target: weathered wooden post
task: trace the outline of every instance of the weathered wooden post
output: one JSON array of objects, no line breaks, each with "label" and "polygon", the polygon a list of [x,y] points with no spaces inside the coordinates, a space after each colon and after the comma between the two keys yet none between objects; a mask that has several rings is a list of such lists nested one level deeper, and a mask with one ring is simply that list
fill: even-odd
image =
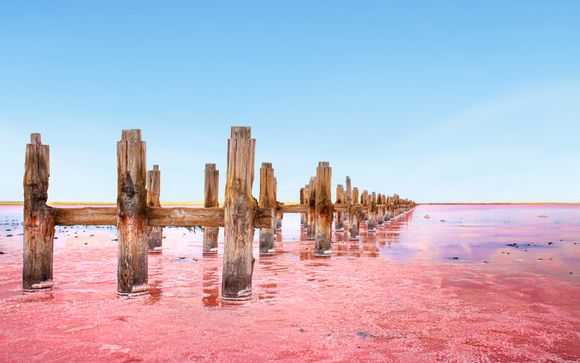
[{"label": "weathered wooden post", "polygon": [[363,215],[362,220],[366,222],[367,220],[368,222],[369,208],[369,198],[368,191],[364,189],[361,195],[361,203],[363,207]]},{"label": "weathered wooden post", "polygon": [[[335,223],[335,231],[340,232],[344,231],[344,226],[343,213],[340,211],[336,211],[337,217]],[[341,204],[345,203],[345,194],[343,186],[340,184],[337,185],[336,194],[336,202],[337,204]]]},{"label": "weathered wooden post", "polygon": [[[154,165],[152,170],[147,171],[147,207],[160,207],[160,171],[158,165]],[[149,227],[148,240],[148,253],[160,253],[162,250],[162,227]]]},{"label": "weathered wooden post", "polygon": [[[219,207],[218,197],[219,183],[219,171],[214,163],[206,163],[205,168],[204,199],[204,208]],[[203,244],[203,249],[202,253],[208,255],[213,254],[217,254],[218,250],[218,241],[219,227],[204,227]]]},{"label": "weathered wooden post", "polygon": [[385,218],[384,216],[385,222],[391,221],[389,220],[392,218],[391,205],[391,197],[389,196],[388,195],[385,199],[385,205],[386,203],[385,212]]},{"label": "weathered wooden post", "polygon": [[358,188],[352,188],[352,204],[349,211],[349,218],[350,240],[359,240],[359,228],[360,218],[362,213],[360,204],[358,204],[359,195]]},{"label": "weathered wooden post", "polygon": [[[350,208],[352,204],[352,191],[351,178],[348,176],[346,176],[345,185],[346,190],[345,191],[345,198],[346,208],[347,206],[346,212],[343,213],[343,220],[347,222],[347,224],[349,223],[350,219]],[[349,228],[344,230],[348,233],[348,231],[350,227],[350,225],[349,224]]]},{"label": "weathered wooden post", "polygon": [[307,240],[315,240],[315,214],[316,198],[315,179],[313,176],[310,180],[308,188],[309,189],[308,198],[308,212],[307,214],[308,218],[308,222],[306,230],[307,234]]},{"label": "weathered wooden post", "polygon": [[377,207],[377,225],[381,227],[384,225],[384,199],[384,195],[382,194],[378,194],[377,198],[377,202],[380,206],[381,207]]},{"label": "weathered wooden post", "polygon": [[141,140],[141,129],[122,130],[122,138],[117,144],[118,170],[118,198],[117,202],[118,216],[118,269],[117,274],[118,282],[117,286],[119,294],[124,295],[143,293],[148,290],[148,260],[147,256],[148,242],[148,230],[146,175],[146,143]]},{"label": "weathered wooden post", "polygon": [[[305,205],[305,198],[304,191],[305,193],[305,188],[300,188],[300,205]],[[300,223],[301,227],[305,225],[306,219],[306,214],[304,213],[300,213]]]},{"label": "weathered wooden post", "polygon": [[377,220],[376,221],[377,208],[376,193],[372,191],[372,194],[368,197],[369,199],[368,205],[369,209],[369,214],[368,212],[369,217],[367,227],[367,231],[372,233],[376,232],[376,228]]},{"label": "weathered wooden post", "polygon": [[[275,231],[281,231],[282,227],[283,212],[275,212],[275,216],[274,214],[275,220]],[[274,200],[276,203],[277,199],[277,180],[275,176],[274,178]]]},{"label": "weathered wooden post", "polygon": [[330,256],[331,252],[331,236],[333,213],[333,206],[331,196],[331,169],[328,162],[319,162],[317,169],[315,199],[316,197],[315,214],[315,256]]},{"label": "weathered wooden post", "polygon": [[[260,183],[259,206],[261,208],[267,208],[271,209],[272,218],[276,218],[276,200],[274,170],[271,163],[267,162],[263,162],[260,171]],[[275,253],[274,246],[274,230],[271,228],[260,228],[260,234],[259,238],[260,246],[260,255],[270,255]]]},{"label": "weathered wooden post", "polygon": [[252,246],[254,231],[253,222],[258,202],[252,197],[252,190],[254,166],[255,140],[251,138],[251,127],[231,127],[231,137],[228,141],[228,149],[226,183],[224,211],[225,233],[221,297],[225,300],[234,301],[248,300],[252,296],[252,279],[254,260],[252,253]]},{"label": "weathered wooden post", "polygon": [[24,185],[24,200],[23,269],[22,273],[23,279],[22,286],[25,291],[32,291],[51,288],[53,284],[53,251],[55,218],[53,209],[47,206],[49,178],[50,173],[49,152],[49,146],[41,144],[41,135],[34,132],[31,136],[31,143],[26,146]]}]

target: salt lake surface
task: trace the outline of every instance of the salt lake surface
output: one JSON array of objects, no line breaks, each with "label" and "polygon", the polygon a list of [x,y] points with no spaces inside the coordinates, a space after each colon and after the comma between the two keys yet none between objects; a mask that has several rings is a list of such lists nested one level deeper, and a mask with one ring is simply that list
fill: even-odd
[{"label": "salt lake surface", "polygon": [[201,256],[202,234],[179,228],[165,228],[164,253],[149,256],[149,295],[136,298],[119,298],[116,293],[116,232],[115,228],[77,227],[57,227],[54,254],[54,289],[45,292],[27,293],[21,292],[22,210],[19,206],[0,206],[0,361],[17,362],[40,361],[280,361],[490,361],[580,361],[580,206],[421,206],[370,234],[361,227],[361,241],[345,241],[342,233],[335,233],[331,258],[315,258],[313,244],[300,232],[298,215],[285,215],[276,246],[276,256],[258,258],[257,241],[254,246],[255,263],[253,300],[240,304],[223,304],[219,299],[222,250],[217,257]]}]

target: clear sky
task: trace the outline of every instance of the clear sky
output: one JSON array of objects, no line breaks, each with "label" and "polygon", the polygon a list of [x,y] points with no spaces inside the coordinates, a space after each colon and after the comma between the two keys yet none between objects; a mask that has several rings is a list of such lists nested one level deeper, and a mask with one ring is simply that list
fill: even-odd
[{"label": "clear sky", "polygon": [[[116,144],[123,128],[141,128],[147,144],[147,165],[160,164],[162,175],[161,201],[202,200],[204,163],[216,162],[221,172],[221,201],[226,159],[226,143],[231,125],[250,125],[257,141],[256,167],[263,161],[272,161],[277,176],[280,200],[298,200],[298,190],[314,173],[318,160],[328,160],[333,168],[333,185],[350,175],[355,186],[388,194],[396,192],[421,202],[460,201],[580,201],[580,1],[335,1],[0,1],[0,151],[3,161],[0,183],[0,200],[22,200],[24,153],[30,132],[40,132],[51,148],[50,201],[114,201],[116,197]],[[259,173],[255,174],[254,191],[259,189]]]}]

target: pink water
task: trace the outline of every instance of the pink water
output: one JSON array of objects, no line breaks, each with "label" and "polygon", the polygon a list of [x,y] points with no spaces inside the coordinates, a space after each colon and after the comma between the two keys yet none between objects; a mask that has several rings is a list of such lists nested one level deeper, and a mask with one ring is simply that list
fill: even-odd
[{"label": "pink water", "polygon": [[20,362],[37,361],[283,361],[463,361],[580,361],[580,206],[421,206],[371,235],[363,229],[360,242],[344,241],[341,233],[335,234],[332,258],[314,258],[312,242],[303,240],[296,215],[285,215],[275,257],[260,258],[255,244],[254,300],[234,306],[219,302],[221,258],[201,256],[201,236],[180,228],[166,229],[163,254],[149,256],[150,295],[132,299],[116,297],[116,229],[87,227],[58,228],[55,243],[54,274],[55,286],[51,292],[29,293],[21,292],[21,207],[0,207],[0,295],[0,361]]}]

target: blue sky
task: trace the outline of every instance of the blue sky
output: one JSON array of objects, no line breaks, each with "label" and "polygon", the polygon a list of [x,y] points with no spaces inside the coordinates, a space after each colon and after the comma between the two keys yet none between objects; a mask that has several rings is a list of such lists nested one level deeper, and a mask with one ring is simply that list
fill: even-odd
[{"label": "blue sky", "polygon": [[[257,141],[256,162],[272,161],[277,175],[280,200],[297,200],[299,188],[314,174],[318,160],[329,160],[333,169],[333,184],[350,175],[355,186],[388,194],[396,192],[421,202],[458,201],[580,201],[580,1],[321,1],[206,2],[196,1],[0,1],[0,153],[4,160],[0,182],[0,200],[21,200],[24,151],[30,132],[42,132],[44,142],[51,145],[51,183],[48,197],[54,201],[114,201],[116,197],[116,144],[123,128],[141,128],[147,144],[148,165],[159,164],[162,171],[161,201],[202,200],[204,163],[215,162],[225,178],[226,143],[231,125],[250,125]],[[253,187],[259,190],[258,172]]]}]

